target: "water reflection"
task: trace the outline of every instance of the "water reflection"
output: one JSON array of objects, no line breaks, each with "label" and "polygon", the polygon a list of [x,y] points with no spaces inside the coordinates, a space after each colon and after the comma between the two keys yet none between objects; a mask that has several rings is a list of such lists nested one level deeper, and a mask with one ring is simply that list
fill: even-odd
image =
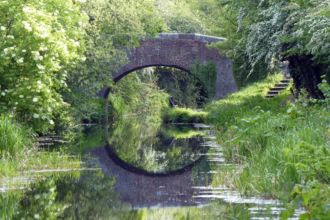
[{"label": "water reflection", "polygon": [[[117,162],[123,164],[126,168],[132,170],[135,166],[135,171],[146,174],[151,174],[155,173],[164,174],[174,171],[182,170],[186,167],[192,166],[194,162],[198,160],[206,148],[200,145],[203,141],[202,136],[206,133],[202,129],[198,129],[191,125],[163,125],[139,123],[128,120],[119,125],[110,127],[106,149],[110,157]],[[117,132],[118,126],[120,126],[120,131],[126,131],[124,132]]]},{"label": "water reflection", "polygon": [[[124,219],[257,219],[275,218],[281,210],[270,205],[259,206],[250,201],[245,201],[235,192],[229,192],[227,188],[219,188],[209,187],[213,178],[213,173],[222,161],[221,147],[214,143],[208,128],[178,125],[162,125],[158,123],[146,123],[132,119],[119,121],[107,130],[92,128],[77,143],[68,149],[74,149],[74,153],[80,150],[86,168],[99,168],[99,171],[80,171],[69,173],[61,173],[49,175],[45,178],[41,178],[26,192],[14,192],[0,193],[0,219]],[[238,204],[233,199],[251,204]],[[232,199],[227,203],[226,198]]]},{"label": "water reflection", "polygon": [[[120,196],[122,201],[131,205],[132,209],[140,209],[140,208],[184,206],[196,206],[202,203],[210,200],[208,199],[194,199],[193,196],[200,191],[193,188],[196,185],[197,175],[193,176],[192,175],[193,166],[188,168],[179,173],[170,172],[169,175],[145,175],[138,172],[133,172],[124,168],[120,165],[117,165],[113,160],[109,158],[104,148],[100,147],[92,150],[92,155],[97,157],[102,169],[102,173],[106,176],[116,176],[116,182],[113,186]],[[202,163],[207,161],[200,160],[195,166],[200,166]],[[200,181],[200,184],[205,185],[205,178],[204,181]]]}]

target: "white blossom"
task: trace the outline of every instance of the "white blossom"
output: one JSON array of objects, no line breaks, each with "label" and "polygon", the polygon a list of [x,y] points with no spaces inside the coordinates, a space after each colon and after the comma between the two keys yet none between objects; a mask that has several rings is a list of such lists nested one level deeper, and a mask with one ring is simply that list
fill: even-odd
[{"label": "white blossom", "polygon": [[2,25],[0,29],[3,31],[7,30],[5,29],[7,28],[3,26]]},{"label": "white blossom", "polygon": [[24,58],[21,58],[17,60],[17,63],[23,63],[24,62]]},{"label": "white blossom", "polygon": [[46,68],[42,65],[37,64],[37,67],[42,70]]},{"label": "white blossom", "polygon": [[33,114],[33,118],[39,118],[39,115],[35,113]]},{"label": "white blossom", "polygon": [[24,95],[19,95],[19,98],[24,98]]},{"label": "white blossom", "polygon": [[28,7],[24,7],[23,10],[23,12],[30,12],[32,10]]},{"label": "white blossom", "polygon": [[36,96],[34,99],[33,97],[33,102],[37,102],[38,100],[38,98]]},{"label": "white blossom", "polygon": [[[22,21],[23,24],[25,29],[30,32],[31,30],[32,32],[32,27],[30,27],[30,24],[28,22],[24,21]],[[24,9],[23,8],[23,10],[24,10]]]},{"label": "white blossom", "polygon": [[22,21],[23,24],[25,29],[30,32],[31,30],[32,32],[32,28],[28,22],[24,21]]},{"label": "white blossom", "polygon": [[1,95],[4,96],[6,95],[5,92],[2,92]]},{"label": "white blossom", "polygon": [[40,38],[45,38],[49,36],[49,33],[45,33],[42,35],[40,35]]},{"label": "white blossom", "polygon": [[55,121],[51,120],[48,122],[52,125],[55,123],[53,122]]}]

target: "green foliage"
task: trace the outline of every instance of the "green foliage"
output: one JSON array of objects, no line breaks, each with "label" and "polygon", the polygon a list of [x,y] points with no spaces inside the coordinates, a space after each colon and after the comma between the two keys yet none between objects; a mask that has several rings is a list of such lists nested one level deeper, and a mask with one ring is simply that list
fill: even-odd
[{"label": "green foliage", "polygon": [[54,203],[56,195],[56,186],[54,181],[50,180],[46,180],[38,183],[35,187],[35,189],[27,193],[20,203],[20,208],[19,206],[17,214],[14,219],[55,219],[66,209],[67,205],[63,204]]},{"label": "green foliage", "polygon": [[[232,35],[236,34],[238,24],[236,18],[238,10],[234,10],[231,6],[230,1],[226,0],[190,0],[190,7],[194,14],[202,21],[205,26],[206,34],[214,36],[224,37],[227,38]],[[231,50],[233,45],[230,45],[229,41],[227,41],[226,47],[223,47],[221,52],[225,52],[223,54]]]},{"label": "green foliage", "polygon": [[[114,203],[119,202],[118,193],[114,190],[113,185],[115,182],[115,177],[104,177],[102,173],[93,171],[95,172],[85,172],[82,178],[84,178],[84,181],[80,181],[74,184],[70,184],[70,180],[66,179],[59,180],[57,183],[58,188],[57,193],[56,202],[60,204],[70,204],[65,210],[57,216],[65,219],[70,218],[76,219],[85,218],[89,219],[98,216],[97,219],[106,219],[106,217],[113,216],[113,211],[110,204],[115,205]],[[79,209],[76,207],[79,206]]]},{"label": "green foliage", "polygon": [[144,69],[139,71],[131,73],[126,76],[116,83],[112,91],[109,95],[109,112],[112,117],[120,116],[125,114],[136,113],[134,114],[141,113],[147,111],[152,111],[159,110],[163,108],[168,106],[168,101],[169,95],[162,90],[158,88],[157,84],[152,77],[152,74],[149,69]]},{"label": "green foliage", "polygon": [[329,103],[330,93],[330,86],[325,79],[326,76],[324,75],[320,77],[324,79],[322,81],[318,86],[320,90],[321,90],[323,94],[326,98],[324,101],[325,102],[328,104]]},{"label": "green foliage", "polygon": [[197,60],[195,66],[191,66],[191,71],[192,75],[196,77],[201,83],[203,87],[203,89],[206,93],[208,99],[210,100],[215,96],[216,92],[216,88],[217,74],[216,65],[214,61],[212,61],[206,64],[200,64],[199,60]]},{"label": "green foliage", "polygon": [[[105,100],[102,98],[98,98],[92,93],[86,91],[82,91],[76,88],[71,90],[71,92],[65,92],[63,95],[64,100],[70,102],[70,105],[68,105],[68,116],[72,116],[75,121],[75,124],[82,123],[100,123],[104,119],[105,113]],[[64,115],[56,118],[55,125],[56,125],[57,120],[63,120],[65,114],[64,114],[63,110],[59,113]],[[73,126],[74,124],[69,125]]]},{"label": "green foliage", "polygon": [[[65,101],[71,104],[70,108],[67,115],[72,115],[72,120],[67,120],[66,126],[62,119],[57,119],[56,122],[61,122],[61,127],[56,123],[55,130],[59,130],[77,123],[100,123],[104,118],[105,114],[101,99],[95,99],[94,94],[104,88],[111,88],[118,91],[118,86],[114,85],[111,74],[127,62],[127,58],[126,51],[140,45],[138,41],[147,37],[153,37],[164,29],[162,20],[156,13],[157,10],[151,0],[145,1],[139,1],[117,0],[113,1],[99,0],[91,0],[82,5],[82,9],[86,12],[89,17],[89,23],[83,26],[86,32],[85,39],[87,49],[85,53],[85,61],[78,63],[75,68],[70,70],[68,81],[69,91],[62,90]],[[146,100],[131,99],[125,100],[119,94],[113,94],[109,96],[110,104],[109,112],[111,116],[120,115],[134,111],[139,111],[145,103],[141,103]],[[132,109],[126,110],[129,101]],[[151,93],[145,99],[152,98]],[[137,91],[141,92],[146,91],[146,89],[142,89]],[[136,85],[130,85],[128,89],[130,89]],[[62,118],[66,114],[56,116]],[[132,91],[127,90],[127,95]],[[136,95],[133,92],[132,96]]]},{"label": "green foliage", "polygon": [[233,60],[233,73],[237,86],[240,88],[246,87],[248,85],[263,80],[268,76],[274,72],[268,69],[268,64],[262,61],[258,61],[254,66],[255,66],[251,74],[249,76],[249,74],[252,69],[251,65],[248,60],[248,57],[247,57],[242,54],[241,54],[239,58],[238,54]]},{"label": "green foliage", "polygon": [[290,165],[294,165],[297,171],[301,173],[306,179],[314,179],[318,180],[322,182],[330,182],[330,152],[327,146],[316,146],[303,141],[298,144],[290,149],[283,149],[286,155],[295,159],[294,163],[289,163]]},{"label": "green foliage", "polygon": [[314,181],[310,181],[305,184],[307,185],[300,185],[296,186],[294,190],[290,193],[293,198],[293,200],[289,205],[288,209],[281,213],[281,220],[286,220],[293,216],[295,209],[302,207],[309,211],[299,216],[299,219],[304,220],[314,219],[325,220],[329,219],[330,213],[330,190],[328,185],[321,184],[321,183],[315,180]]},{"label": "green foliage", "polygon": [[278,81],[284,77],[280,74],[276,74],[268,77],[263,81],[256,83],[250,85],[244,88],[240,91],[236,93],[230,94],[226,99],[215,101],[205,106],[205,110],[210,113],[206,121],[211,122],[227,129],[229,127],[231,127],[227,125],[231,123],[235,124],[238,118],[248,117],[249,113],[253,112],[254,107],[258,106],[265,111],[269,110],[273,111],[277,110],[286,112],[280,108],[282,103],[287,98],[288,92],[282,93],[278,96],[273,99],[265,99],[264,97],[269,89],[273,87]]},{"label": "green foliage", "polygon": [[196,33],[203,34],[206,28],[205,25],[197,15],[195,11],[191,10],[191,4],[187,1],[182,1],[172,0],[168,1],[154,0],[154,3],[158,10],[158,12],[163,20],[167,30],[167,32],[174,33]]},{"label": "green foliage", "polygon": [[174,104],[181,107],[185,107],[194,108],[201,107],[205,100],[206,99],[204,90],[200,87],[202,87],[196,78],[191,74],[185,71],[174,68],[168,67],[155,67],[154,73],[156,80],[158,86],[163,89],[170,95],[174,98]]},{"label": "green foliage", "polygon": [[97,92],[101,89],[113,86],[112,73],[127,62],[126,50],[127,50],[139,45],[138,41],[149,35],[153,37],[164,29],[162,19],[157,15],[157,11],[151,0],[143,1],[117,0],[113,1],[101,0],[91,0],[82,5],[82,9],[89,15],[89,23],[84,26],[87,34],[85,37],[87,49],[85,55],[86,59],[84,63],[79,63],[76,68],[70,71],[69,84],[70,88],[77,88],[91,92]]},{"label": "green foliage", "polygon": [[14,154],[21,151],[26,147],[27,148],[31,148],[32,146],[32,142],[31,138],[33,137],[33,134],[31,130],[26,129],[26,128],[19,125],[12,119],[7,116],[8,115],[1,114],[0,123],[0,158],[5,154],[13,155]]},{"label": "green foliage", "polygon": [[179,123],[203,123],[208,114],[206,112],[193,110],[188,108],[167,108],[162,111],[162,118],[164,122]]},{"label": "green foliage", "polygon": [[17,1],[2,1],[0,4],[0,35],[2,39],[0,46],[0,106],[1,111],[8,111],[20,121],[30,126],[36,131],[45,132],[53,126],[52,113],[59,106],[63,105],[63,100],[57,90],[66,86],[67,73],[65,69],[74,65],[74,63],[83,60],[84,44],[82,40],[84,33],[82,26],[87,22],[87,17],[85,13],[80,10],[81,3],[77,2],[60,0],[58,1],[47,0],[42,2],[19,0]]},{"label": "green foliage", "polygon": [[[329,139],[329,112],[325,105],[321,102],[301,96],[295,103],[284,104],[285,100],[289,94],[288,90],[281,93],[278,97],[270,99],[262,98],[264,92],[263,88],[269,79],[247,87],[235,94],[230,95],[227,99],[218,101],[211,104],[207,108],[210,112],[208,120],[216,125],[219,133],[217,137],[224,151],[225,158],[229,161],[245,164],[241,169],[233,169],[219,170],[220,181],[213,184],[231,184],[246,195],[268,195],[274,198],[278,197],[286,201],[290,199],[286,195],[296,186],[301,188],[300,192],[295,191],[297,203],[293,202],[293,207],[298,207],[304,200],[304,206],[309,210],[308,214],[301,215],[301,219],[311,219],[317,216],[325,216],[319,219],[324,219],[327,214],[329,198],[326,193],[329,181],[330,159],[328,143]],[[308,188],[305,184],[315,180],[319,182],[325,186]],[[323,84],[319,86],[327,94],[328,85]],[[290,217],[292,209],[288,209],[283,216]]]},{"label": "green foliage", "polygon": [[[298,91],[305,88],[310,95],[315,98],[324,98],[316,86],[321,82],[320,76],[326,73],[328,81],[330,78],[329,71],[329,53],[328,46],[329,26],[328,28],[330,12],[329,1],[294,0],[290,1],[285,0],[273,1],[268,0],[264,1],[246,0],[231,1],[223,0],[209,0],[205,1],[193,0],[194,9],[198,14],[207,23],[208,33],[218,36],[226,37],[227,41],[211,45],[212,48],[217,48],[221,54],[226,55],[234,59],[234,73],[240,87],[244,84],[245,80],[249,81],[248,76],[256,79],[260,76],[261,80],[269,72],[273,72],[278,62],[277,58],[281,55],[284,59],[290,61],[290,73],[294,80],[294,85]],[[239,71],[236,69],[242,66],[244,67]],[[255,81],[251,78],[251,82]]]},{"label": "green foliage", "polygon": [[327,46],[329,31],[328,25],[329,21],[329,12],[330,8],[327,1],[298,1],[295,7],[291,7],[291,12],[284,27],[285,35],[280,40],[283,45],[282,53],[290,62],[291,74],[294,79],[295,88],[299,91],[304,88],[305,88],[310,95],[315,98],[324,98],[317,86],[321,81],[321,76],[326,73],[328,81],[330,77],[328,69],[329,63]]}]

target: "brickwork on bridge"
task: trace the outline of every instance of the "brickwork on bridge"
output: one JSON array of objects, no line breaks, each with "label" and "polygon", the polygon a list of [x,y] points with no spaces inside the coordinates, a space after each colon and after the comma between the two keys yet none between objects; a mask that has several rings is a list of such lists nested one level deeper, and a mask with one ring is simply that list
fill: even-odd
[{"label": "brickwork on bridge", "polygon": [[[237,91],[237,87],[232,72],[232,60],[221,56],[217,50],[213,49],[209,49],[205,46],[211,43],[225,40],[224,38],[220,38],[196,34],[159,34],[157,38],[146,39],[140,42],[140,46],[128,52],[129,63],[122,67],[119,71],[113,74],[114,81],[116,82],[129,73],[142,68],[153,66],[164,66],[175,67],[189,72],[191,68],[196,62],[197,58],[202,64],[206,64],[212,60],[216,63],[217,72],[216,93],[214,99],[220,99],[225,97],[226,95]],[[107,98],[109,91],[106,91],[102,95]]]}]

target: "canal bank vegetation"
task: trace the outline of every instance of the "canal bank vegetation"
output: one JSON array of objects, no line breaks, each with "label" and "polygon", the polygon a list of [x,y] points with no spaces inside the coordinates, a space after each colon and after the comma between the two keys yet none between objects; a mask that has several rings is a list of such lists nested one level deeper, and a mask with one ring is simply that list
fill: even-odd
[{"label": "canal bank vegetation", "polygon": [[[266,1],[243,0],[231,1],[223,0],[155,1],[104,0],[82,1],[60,0],[29,1],[18,0],[14,1],[1,1],[0,6],[0,109],[1,116],[0,151],[1,180],[22,175],[25,171],[57,168],[64,164],[70,168],[79,168],[80,157],[71,159],[64,153],[46,152],[38,148],[33,141],[34,136],[55,133],[72,135],[71,129],[80,123],[101,123],[105,115],[104,100],[95,98],[95,93],[108,86],[113,91],[109,98],[110,117],[116,119],[124,115],[143,114],[147,109],[158,110],[167,106],[170,93],[182,107],[201,107],[203,102],[210,97],[201,83],[189,76],[169,68],[157,67],[154,74],[132,73],[123,79],[122,84],[113,82],[111,73],[127,62],[126,50],[139,46],[139,41],[146,36],[155,37],[158,32],[199,33],[228,38],[226,41],[209,46],[219,50],[221,54],[233,59],[234,76],[241,91],[206,106],[205,112],[194,112],[189,109],[165,109],[164,114],[165,121],[186,123],[207,121],[216,125],[219,141],[223,147],[226,160],[240,165],[235,171],[222,169],[218,172],[231,175],[220,175],[214,180],[240,190],[245,195],[257,194],[292,202],[290,207],[283,215],[284,220],[298,203],[311,212],[301,217],[325,219],[329,211],[329,114],[328,109],[329,89],[326,83],[322,83],[322,74],[329,83],[329,0],[313,1],[292,0]],[[278,75],[266,76],[275,73],[281,60],[288,60],[296,94],[301,94],[295,103],[288,89],[272,100],[263,98],[267,90],[280,79]],[[160,76],[170,76],[171,80],[166,81]],[[162,91],[171,84],[173,88]],[[291,198],[285,196],[292,191]]]},{"label": "canal bank vegetation", "polygon": [[131,73],[116,83],[109,95],[109,99],[108,114],[112,119],[117,118],[124,116],[135,115],[143,114],[147,112],[158,112],[169,105],[168,102],[169,95],[164,90],[160,89],[155,80],[155,77],[153,73],[153,69],[149,68],[146,68],[141,70]]},{"label": "canal bank vegetation", "polygon": [[192,109],[186,108],[171,108],[169,107],[162,110],[162,118],[165,123],[203,123],[206,116],[208,115],[207,112],[201,111],[197,111]]},{"label": "canal bank vegetation", "polygon": [[28,186],[30,181],[31,181],[35,178],[34,174],[53,170],[56,171],[67,170],[80,168],[80,157],[69,157],[63,149],[62,152],[49,152],[38,148],[38,144],[36,143],[34,134],[30,128],[30,130],[20,125],[14,120],[8,116],[2,115],[0,123],[0,168],[1,172],[0,175],[1,183],[0,187],[11,188]]},{"label": "canal bank vegetation", "polygon": [[0,6],[0,35],[2,39],[0,46],[0,108],[2,129],[0,146],[1,178],[23,175],[22,171],[31,170],[54,169],[65,164],[70,168],[80,161],[79,157],[71,158],[66,156],[66,153],[48,152],[42,149],[38,149],[34,137],[49,134],[65,134],[70,140],[74,134],[77,123],[100,123],[105,118],[104,100],[95,98],[95,93],[106,86],[110,87],[114,86],[111,73],[121,65],[125,63],[127,58],[124,50],[138,46],[138,41],[149,35],[154,37],[158,33],[166,30],[162,20],[156,13],[157,8],[152,1],[132,1],[120,0],[113,2],[103,0],[89,1],[47,1],[40,2],[17,0],[19,1],[1,1]]},{"label": "canal bank vegetation", "polygon": [[329,128],[330,113],[328,108],[330,93],[329,86],[325,80],[318,87],[327,98],[323,100],[308,98],[307,93],[304,92],[293,102],[292,95],[288,89],[281,93],[276,98],[268,99],[264,98],[266,86],[278,80],[279,75],[274,75],[261,82],[249,86],[223,100],[216,101],[207,106],[209,122],[215,125],[217,130],[217,138],[223,150],[224,156],[229,163],[235,164],[235,169],[221,166],[218,171],[218,175],[213,178],[213,185],[223,184],[241,192],[245,196],[257,195],[284,201],[290,208],[282,213],[282,219],[286,219],[292,215],[295,208],[303,207],[310,212],[300,217],[307,219],[311,216],[317,216],[321,219],[327,219],[329,215],[329,185],[330,171]]}]

